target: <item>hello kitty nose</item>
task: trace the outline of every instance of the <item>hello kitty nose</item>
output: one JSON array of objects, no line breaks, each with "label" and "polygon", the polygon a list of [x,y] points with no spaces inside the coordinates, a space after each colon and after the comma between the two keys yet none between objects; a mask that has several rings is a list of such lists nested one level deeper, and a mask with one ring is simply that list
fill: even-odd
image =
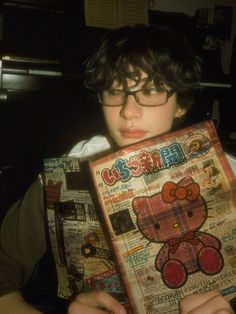
[{"label": "hello kitty nose", "polygon": [[179,226],[178,222],[177,224],[176,222],[174,225],[173,223],[173,228],[178,228]]}]

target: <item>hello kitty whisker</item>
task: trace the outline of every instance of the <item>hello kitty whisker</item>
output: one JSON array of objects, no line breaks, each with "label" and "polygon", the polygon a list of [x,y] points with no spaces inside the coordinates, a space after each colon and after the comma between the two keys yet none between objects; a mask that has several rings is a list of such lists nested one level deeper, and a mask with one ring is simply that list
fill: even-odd
[{"label": "hello kitty whisker", "polygon": [[208,200],[210,201],[206,201],[207,204],[211,203],[215,203],[214,202],[213,200]]},{"label": "hello kitty whisker", "polygon": [[140,231],[138,230],[134,230],[133,233],[134,234],[140,233]]},{"label": "hello kitty whisker", "polygon": [[146,238],[143,236],[140,238],[140,241]]}]

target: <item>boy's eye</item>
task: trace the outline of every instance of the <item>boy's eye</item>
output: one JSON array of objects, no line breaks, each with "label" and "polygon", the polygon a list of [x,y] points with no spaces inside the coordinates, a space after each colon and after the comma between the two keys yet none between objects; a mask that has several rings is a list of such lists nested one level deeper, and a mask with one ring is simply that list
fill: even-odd
[{"label": "boy's eye", "polygon": [[113,96],[121,95],[122,94],[122,90],[114,89],[109,89],[107,92],[108,95]]},{"label": "boy's eye", "polygon": [[150,96],[158,94],[160,92],[155,88],[146,88],[142,90],[143,95],[148,96]]}]

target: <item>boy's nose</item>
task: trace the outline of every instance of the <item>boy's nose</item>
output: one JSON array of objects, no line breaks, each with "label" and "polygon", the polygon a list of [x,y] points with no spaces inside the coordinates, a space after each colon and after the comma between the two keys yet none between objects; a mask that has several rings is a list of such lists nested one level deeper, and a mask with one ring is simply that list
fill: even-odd
[{"label": "boy's nose", "polygon": [[140,118],[142,115],[142,108],[136,101],[134,96],[132,95],[128,95],[125,103],[122,107],[120,111],[120,116],[125,119],[127,119]]}]

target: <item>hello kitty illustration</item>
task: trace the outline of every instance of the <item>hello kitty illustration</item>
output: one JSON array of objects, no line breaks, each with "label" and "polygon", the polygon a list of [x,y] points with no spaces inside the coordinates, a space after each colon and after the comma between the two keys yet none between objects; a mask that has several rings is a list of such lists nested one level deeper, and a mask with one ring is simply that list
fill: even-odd
[{"label": "hello kitty illustration", "polygon": [[162,243],[164,244],[159,251],[155,260],[155,267],[161,274],[163,282],[170,288],[178,288],[184,285],[188,279],[188,275],[201,270],[205,275],[213,275],[220,272],[223,266],[223,258],[220,252],[221,244],[218,238],[210,234],[199,230],[204,224],[207,218],[207,205],[204,199],[200,194],[200,186],[190,177],[185,177],[177,183],[169,181],[163,185],[162,191],[149,197],[135,197],[132,202],[133,209],[137,217],[137,224],[140,231],[150,242]]}]

